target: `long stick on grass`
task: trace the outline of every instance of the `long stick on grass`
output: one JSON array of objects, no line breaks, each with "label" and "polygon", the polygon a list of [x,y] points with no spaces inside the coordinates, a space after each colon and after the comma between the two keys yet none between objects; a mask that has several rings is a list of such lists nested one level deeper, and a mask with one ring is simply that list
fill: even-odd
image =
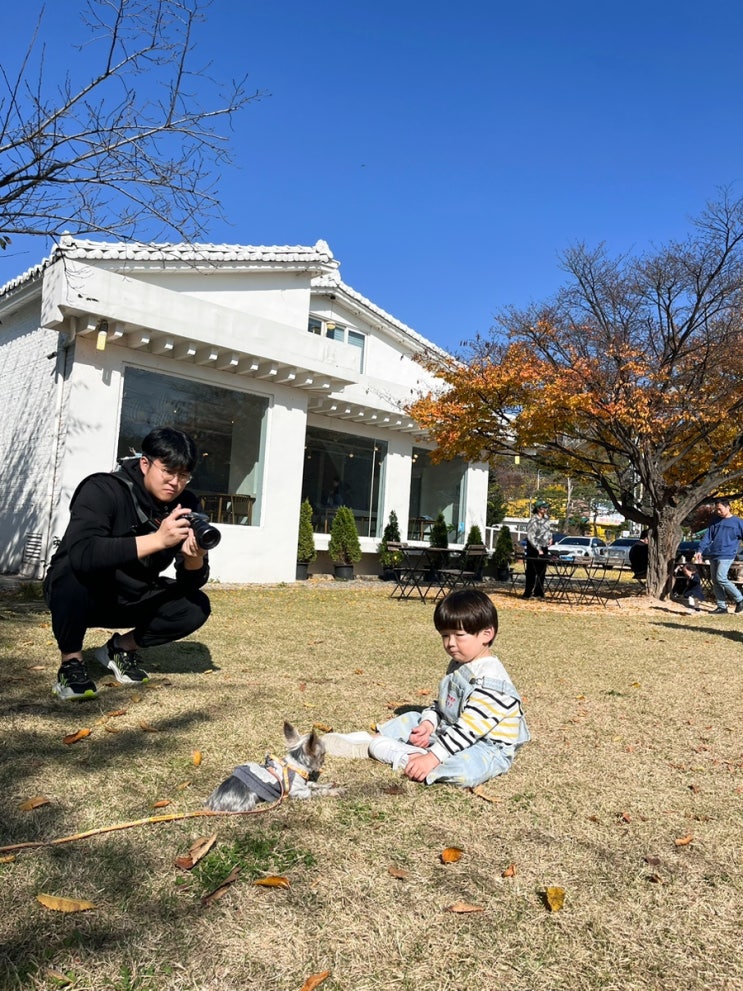
[{"label": "long stick on grass", "polygon": [[285,797],[283,790],[280,798],[269,804],[262,804],[250,810],[232,812],[203,809],[190,812],[165,814],[94,829],[51,840],[41,841],[31,841],[0,847],[0,855],[13,853],[26,850],[51,847],[89,838],[95,836],[150,824],[175,821],[201,817],[228,816],[240,816],[270,812],[279,806]]}]

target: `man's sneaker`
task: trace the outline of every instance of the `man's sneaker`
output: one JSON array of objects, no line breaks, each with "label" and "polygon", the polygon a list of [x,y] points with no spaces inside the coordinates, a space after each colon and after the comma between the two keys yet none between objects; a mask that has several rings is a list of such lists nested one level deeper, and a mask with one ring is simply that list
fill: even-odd
[{"label": "man's sneaker", "polygon": [[339,733],[331,732],[323,734],[322,739],[327,755],[348,758],[364,759],[369,757],[369,745],[373,738],[371,734],[364,731],[358,731],[349,733]]},{"label": "man's sneaker", "polygon": [[57,682],[52,689],[53,694],[57,695],[61,701],[85,699],[94,699],[97,695],[96,685],[89,677],[85,666],[81,660],[71,659],[62,663],[58,671]]},{"label": "man's sneaker", "polygon": [[742,613],[743,611],[743,600],[742,600],[737,603],[737,604],[735,608],[735,613]]},{"label": "man's sneaker", "polygon": [[729,611],[725,608],[718,607],[709,614],[711,615],[727,615]]},{"label": "man's sneaker", "polygon": [[104,667],[109,669],[120,684],[141,684],[149,680],[149,676],[139,665],[141,660],[136,651],[126,651],[114,645],[114,636],[105,645],[95,651],[96,660]]}]

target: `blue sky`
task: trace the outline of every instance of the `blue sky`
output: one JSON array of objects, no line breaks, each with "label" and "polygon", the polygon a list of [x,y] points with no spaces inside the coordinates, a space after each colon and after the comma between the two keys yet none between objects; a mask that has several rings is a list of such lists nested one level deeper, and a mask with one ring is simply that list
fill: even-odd
[{"label": "blue sky", "polygon": [[[690,219],[726,184],[743,196],[743,58],[743,4],[702,5],[684,0],[504,3],[499,0],[344,2],[215,0],[197,36],[199,57],[214,62],[213,75],[229,79],[248,71],[250,85],[271,95],[249,106],[237,123],[232,146],[239,167],[223,173],[220,190],[227,222],[211,225],[208,241],[253,244],[310,244],[324,238],[340,261],[343,280],[425,336],[450,350],[490,327],[497,311],[548,297],[563,282],[559,253],[574,242],[605,243],[613,252],[641,251],[687,233]],[[75,62],[70,46],[84,36],[76,16],[83,0],[49,4],[46,21],[57,43],[46,72],[59,74]],[[31,32],[38,0],[3,11],[2,64],[17,56]],[[42,241],[16,243],[0,257],[0,283],[40,261],[49,247]]]}]

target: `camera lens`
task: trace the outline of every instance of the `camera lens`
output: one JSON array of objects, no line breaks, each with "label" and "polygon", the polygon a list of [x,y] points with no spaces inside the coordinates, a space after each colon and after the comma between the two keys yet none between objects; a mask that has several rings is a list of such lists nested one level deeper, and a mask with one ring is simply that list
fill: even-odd
[{"label": "camera lens", "polygon": [[210,550],[217,546],[221,540],[221,534],[219,530],[210,523],[204,514],[191,513],[188,518],[191,527],[194,533],[197,542],[200,547],[205,550]]}]

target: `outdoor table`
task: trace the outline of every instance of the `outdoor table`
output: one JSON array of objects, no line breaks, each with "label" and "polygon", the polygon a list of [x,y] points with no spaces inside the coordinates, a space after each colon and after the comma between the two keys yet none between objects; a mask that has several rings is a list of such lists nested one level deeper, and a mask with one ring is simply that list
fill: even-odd
[{"label": "outdoor table", "polygon": [[463,550],[425,546],[410,546],[403,543],[394,547],[402,556],[402,560],[396,568],[396,584],[390,596],[405,601],[417,594],[423,603],[431,590],[436,589],[436,599],[451,585],[451,569],[454,563],[461,560]]},{"label": "outdoor table", "polygon": [[567,557],[563,558],[548,556],[544,581],[544,594],[557,601],[569,601],[569,596],[574,590],[572,582],[577,565],[575,560]]},{"label": "outdoor table", "polygon": [[592,604],[596,602],[607,606],[610,599],[615,598],[619,606],[618,598],[616,594],[623,574],[627,569],[607,563],[591,560],[581,565],[585,571],[585,579],[580,581],[578,591],[577,604]]}]

